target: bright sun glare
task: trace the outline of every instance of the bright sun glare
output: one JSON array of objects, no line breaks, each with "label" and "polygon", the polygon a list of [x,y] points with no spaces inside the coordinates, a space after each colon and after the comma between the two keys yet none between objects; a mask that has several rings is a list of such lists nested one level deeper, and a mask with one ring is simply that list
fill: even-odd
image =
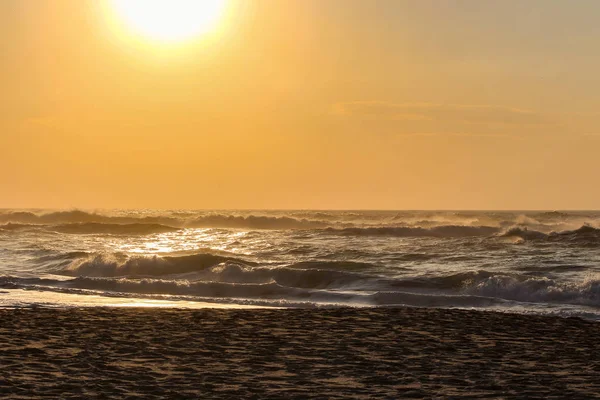
[{"label": "bright sun glare", "polygon": [[159,41],[172,42],[180,41],[196,37],[211,30],[217,22],[224,8],[226,0],[112,0],[113,7],[116,12],[132,30],[150,39]]}]

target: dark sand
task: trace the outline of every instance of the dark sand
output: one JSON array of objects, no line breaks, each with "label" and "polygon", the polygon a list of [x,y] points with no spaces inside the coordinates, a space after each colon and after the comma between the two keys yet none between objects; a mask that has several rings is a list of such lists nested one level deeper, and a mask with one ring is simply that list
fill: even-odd
[{"label": "dark sand", "polygon": [[0,310],[0,398],[262,398],[446,398],[450,397],[555,398],[600,398],[600,324],[577,319],[525,316],[473,311],[395,308],[381,309],[279,310],[189,310],[88,308],[59,310],[45,309]]}]

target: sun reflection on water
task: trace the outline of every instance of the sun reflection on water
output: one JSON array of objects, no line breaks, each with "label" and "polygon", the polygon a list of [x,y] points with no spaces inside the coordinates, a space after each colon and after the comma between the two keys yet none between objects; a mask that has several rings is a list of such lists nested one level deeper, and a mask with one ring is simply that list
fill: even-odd
[{"label": "sun reflection on water", "polygon": [[177,254],[194,252],[204,250],[208,250],[233,253],[244,255],[252,255],[248,250],[247,241],[244,247],[240,246],[240,239],[248,235],[249,231],[239,231],[235,232],[212,229],[184,229],[179,231],[162,233],[134,238],[127,238],[126,242],[121,239],[116,239],[112,241],[113,249],[119,252],[135,254],[158,254],[175,253]]}]

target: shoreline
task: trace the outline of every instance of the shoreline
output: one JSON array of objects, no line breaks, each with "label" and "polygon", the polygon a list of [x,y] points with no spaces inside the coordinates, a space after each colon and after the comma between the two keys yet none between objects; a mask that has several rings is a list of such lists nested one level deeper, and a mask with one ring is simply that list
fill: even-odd
[{"label": "shoreline", "polygon": [[582,319],[473,310],[416,308],[243,309],[72,308],[61,309],[37,307],[0,310],[0,397],[51,397],[72,398],[100,396],[107,398],[145,397],[212,398],[360,398],[501,397],[505,398],[554,396],[574,398],[595,398],[600,391],[597,374],[600,369],[600,324]]},{"label": "shoreline", "polygon": [[402,304],[377,305],[373,304],[314,303],[298,301],[280,302],[267,299],[211,298],[194,299],[159,295],[139,296],[133,297],[123,293],[104,293],[103,295],[91,293],[77,293],[58,291],[0,288],[0,309],[41,308],[62,309],[106,307],[113,308],[162,308],[188,310],[212,308],[217,309],[307,309],[352,308],[437,308],[445,310],[455,309],[482,312],[497,312],[505,314],[512,314],[569,318],[580,318],[587,321],[600,322],[600,309],[592,307],[566,304],[554,304],[554,309],[547,308],[543,310],[534,308],[529,303],[515,304],[503,307],[433,306]]}]

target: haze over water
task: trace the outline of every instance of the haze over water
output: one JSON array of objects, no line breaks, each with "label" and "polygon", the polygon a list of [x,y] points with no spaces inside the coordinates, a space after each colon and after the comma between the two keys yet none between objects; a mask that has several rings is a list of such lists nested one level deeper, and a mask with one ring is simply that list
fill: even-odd
[{"label": "haze over water", "polygon": [[182,306],[203,306],[207,303],[235,306],[245,305],[286,307],[375,306],[399,305],[488,309],[581,316],[600,319],[600,212],[492,212],[372,211],[158,211],[149,210],[92,212],[76,211],[5,211],[0,212],[0,287],[9,295],[0,296],[2,306],[19,306],[35,304],[67,305],[73,302],[73,296],[46,296],[50,293],[78,295],[77,304],[92,294],[96,305],[127,301],[163,300]]}]

